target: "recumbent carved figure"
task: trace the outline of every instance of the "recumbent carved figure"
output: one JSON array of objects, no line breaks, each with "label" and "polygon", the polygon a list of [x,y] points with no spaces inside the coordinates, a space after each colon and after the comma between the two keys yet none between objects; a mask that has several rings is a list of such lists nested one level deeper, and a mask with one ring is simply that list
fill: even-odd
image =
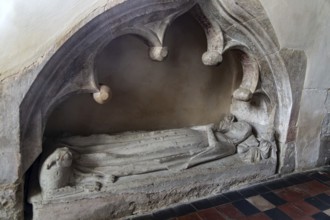
[{"label": "recumbent carved figure", "polygon": [[42,165],[40,171],[39,180],[42,192],[47,192],[67,186],[86,186],[90,184],[100,186],[114,183],[116,179],[124,176],[135,175],[165,170],[178,172],[200,164],[216,160],[238,153],[244,162],[257,162],[263,159],[269,158],[273,149],[273,144],[268,140],[260,140],[260,143],[252,133],[252,129],[251,125],[244,121],[235,122],[235,117],[230,115],[220,122],[219,127],[212,124],[187,128],[175,129],[147,132],[129,132],[113,135],[94,135],[86,137],[76,136],[62,139],[55,143],[59,147],[51,154],[47,158]]}]

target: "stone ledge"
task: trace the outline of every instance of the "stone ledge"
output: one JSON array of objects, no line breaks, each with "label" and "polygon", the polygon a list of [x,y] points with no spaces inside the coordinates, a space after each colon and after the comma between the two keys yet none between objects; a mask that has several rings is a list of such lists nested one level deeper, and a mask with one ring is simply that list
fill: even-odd
[{"label": "stone ledge", "polygon": [[96,219],[121,218],[126,216],[146,213],[178,203],[187,202],[212,195],[225,192],[251,182],[258,182],[266,179],[270,177],[275,173],[276,166],[276,162],[273,158],[254,164],[247,164],[240,161],[239,155],[234,155],[223,159],[198,166],[183,171],[175,172],[165,171],[121,178],[112,185],[98,192],[89,192],[85,191],[63,197],[59,197],[46,200],[42,200],[39,192],[30,198],[33,205],[34,219],[63,219]]}]

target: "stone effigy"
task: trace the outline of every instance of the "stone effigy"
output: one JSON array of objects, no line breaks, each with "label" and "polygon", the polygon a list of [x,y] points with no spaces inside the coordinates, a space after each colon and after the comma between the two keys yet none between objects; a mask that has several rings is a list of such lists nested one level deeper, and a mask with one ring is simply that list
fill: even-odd
[{"label": "stone effigy", "polygon": [[[243,59],[243,82],[235,92],[230,112],[254,125],[253,130],[258,136],[255,141],[252,137],[237,145],[237,154],[216,160],[207,162],[203,153],[192,155],[184,160],[188,166],[182,170],[178,168],[180,176],[171,176],[167,180],[163,178],[156,184],[157,179],[152,177],[164,172],[169,175],[168,170],[138,175],[140,181],[139,190],[132,190],[129,186],[116,193],[126,199],[121,207],[124,211],[116,215],[111,213],[109,203],[120,200],[109,195],[101,207],[96,207],[95,197],[88,195],[79,201],[74,200],[69,204],[64,198],[62,204],[49,202],[46,206],[44,200],[34,200],[33,211],[37,219],[45,219],[58,218],[58,213],[62,213],[61,220],[65,216],[74,216],[70,219],[95,219],[104,209],[104,220],[154,209],[150,204],[159,204],[157,208],[186,200],[192,200],[228,190],[232,187],[268,178],[278,172],[284,174],[313,163],[309,153],[316,150],[307,146],[295,148],[301,142],[297,134],[297,123],[304,84],[307,57],[303,51],[289,50],[281,47],[266,12],[258,1],[184,1],[180,0],[166,1],[145,0],[141,1],[110,1],[82,20],[76,19],[77,24],[68,29],[64,39],[47,49],[48,53],[44,56],[36,56],[35,60],[29,59],[33,65],[16,66],[25,71],[12,71],[18,76],[3,78],[1,105],[3,111],[1,135],[3,147],[1,164],[3,168],[1,178],[2,182],[0,216],[6,216],[10,219],[19,219],[23,212],[24,196],[23,185],[27,188],[36,178],[29,177],[28,169],[39,163],[39,155],[45,153],[42,143],[44,129],[49,115],[56,106],[69,96],[78,93],[93,93],[94,99],[102,103],[105,99],[96,77],[94,59],[112,39],[125,34],[137,34],[148,42],[152,60],[161,60],[166,54],[164,39],[166,28],[179,16],[188,11],[193,12],[205,31],[207,39],[207,53],[202,57],[205,65],[219,64],[223,53],[233,49],[242,51],[250,57],[246,63]],[[72,164],[66,167],[70,159],[65,157],[57,157],[54,150],[55,160],[63,158],[65,163],[57,162],[40,170],[40,179],[44,179],[43,192],[77,186],[85,181],[91,182],[88,177],[95,175],[88,170],[82,170],[79,176],[75,168],[82,157],[71,148],[67,148],[72,155]],[[270,120],[276,131],[276,141],[279,147],[278,158],[273,153],[266,159],[272,151],[266,149],[274,147],[271,141],[261,142],[259,135],[268,124],[269,112],[276,105],[276,120]],[[116,189],[135,177],[131,175],[121,177],[113,184]],[[53,186],[50,176],[55,174],[59,175]],[[131,205],[131,209],[126,207],[131,201],[135,204],[140,203],[140,207]],[[251,162],[256,163],[251,165],[240,162],[237,158]],[[260,91],[268,98],[260,102]],[[148,184],[144,181],[148,175],[152,176]],[[118,206],[113,205],[112,210],[119,210]],[[144,200],[147,191],[151,194]],[[127,195],[131,189],[131,199]],[[316,155],[313,161],[319,161]],[[87,212],[86,206],[92,211]],[[58,149],[64,148],[59,144]],[[170,171],[176,170],[171,167]]]},{"label": "stone effigy", "polygon": [[39,177],[40,185],[42,192],[48,192],[62,188],[66,186],[81,186],[86,187],[90,186],[98,188],[114,183],[120,177],[142,174],[166,170],[173,172],[178,172],[205,163],[223,158],[238,153],[242,154],[243,161],[252,162],[257,162],[270,156],[271,146],[270,142],[261,141],[259,148],[259,143],[253,134],[251,125],[244,121],[235,122],[235,117],[230,115],[220,122],[219,127],[213,124],[188,128],[175,129],[146,132],[129,132],[113,135],[94,135],[85,137],[77,136],[62,139],[53,144],[58,148],[46,158],[41,167]]}]

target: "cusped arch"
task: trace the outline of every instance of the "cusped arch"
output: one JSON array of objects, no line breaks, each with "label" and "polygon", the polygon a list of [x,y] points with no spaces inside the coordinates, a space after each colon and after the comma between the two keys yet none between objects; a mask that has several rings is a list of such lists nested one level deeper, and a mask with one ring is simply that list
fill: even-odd
[{"label": "cusped arch", "polygon": [[[242,10],[228,0],[215,1],[181,0],[166,1],[160,0],[129,0],[108,10],[95,18],[71,37],[53,56],[38,75],[20,106],[21,147],[22,161],[22,175],[28,169],[42,151],[42,138],[47,118],[51,110],[68,95],[75,93],[92,93],[99,92],[99,86],[95,75],[94,62],[96,54],[100,51],[113,39],[124,34],[137,34],[147,41],[150,47],[150,58],[159,62],[166,56],[167,51],[163,44],[164,35],[169,24],[178,16],[190,10],[202,26],[206,34],[207,42],[207,49],[202,58],[204,65],[217,65],[222,59],[223,51],[232,48],[227,45],[241,46],[246,51],[247,56],[242,63],[244,71],[243,81],[240,88],[248,90],[253,94],[256,90],[259,78],[259,59],[269,52],[266,48],[274,46],[276,39],[272,39],[257,20],[250,25],[236,18],[241,16]],[[278,100],[278,120],[289,121],[286,117],[289,113],[287,107],[291,105],[290,83],[283,63],[280,56],[266,57],[266,61],[272,72],[272,85],[276,85],[274,91],[270,91],[270,99]],[[245,96],[234,94],[234,98],[246,102],[250,101],[251,95]],[[256,33],[261,30],[266,37],[261,39]],[[278,128],[284,123],[278,123]]]},{"label": "cusped arch", "polygon": [[242,81],[238,89],[234,91],[233,96],[234,99],[246,102],[250,101],[257,88],[259,81],[260,73],[259,64],[255,56],[249,52],[249,48],[245,45],[239,42],[229,42],[224,49],[224,52],[231,50],[238,50],[242,52],[241,61],[242,68],[243,72],[243,76]]}]

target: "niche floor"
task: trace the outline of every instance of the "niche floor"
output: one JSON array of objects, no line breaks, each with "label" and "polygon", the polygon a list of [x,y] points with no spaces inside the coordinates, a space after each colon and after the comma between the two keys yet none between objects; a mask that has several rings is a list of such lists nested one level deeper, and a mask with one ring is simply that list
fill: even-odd
[{"label": "niche floor", "polygon": [[236,219],[241,220],[245,219],[264,220],[274,219],[286,220],[295,219],[300,220],[317,219],[330,219],[330,167],[325,167],[315,171],[313,171],[295,174],[240,190],[230,192],[194,202],[189,204],[184,204],[155,212],[151,214],[132,218],[132,220],[166,219],[185,220],[219,220]]}]

